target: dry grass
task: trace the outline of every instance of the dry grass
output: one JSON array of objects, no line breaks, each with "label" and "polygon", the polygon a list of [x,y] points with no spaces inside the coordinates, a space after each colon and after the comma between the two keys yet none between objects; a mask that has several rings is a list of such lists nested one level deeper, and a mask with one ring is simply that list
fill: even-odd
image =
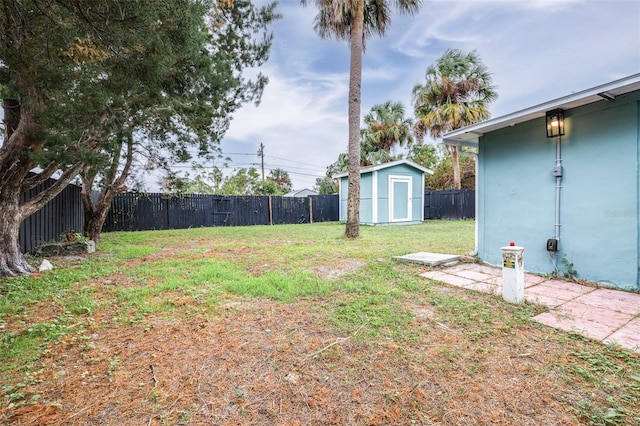
[{"label": "dry grass", "polygon": [[[243,236],[237,245],[226,246],[232,237],[213,234],[207,239],[192,238],[191,242],[162,240],[163,250],[115,261],[118,267],[71,283],[65,297],[89,291],[92,302],[87,313],[68,313],[61,300],[54,297],[28,304],[2,316],[3,332],[18,336],[34,328],[34,324],[60,325],[62,331],[53,339],[41,342],[46,352],[22,363],[5,354],[17,367],[3,372],[4,399],[0,408],[0,423],[11,425],[397,425],[464,425],[619,424],[640,425],[640,361],[637,355],[537,325],[529,320],[542,307],[508,305],[496,297],[464,291],[416,277],[425,268],[394,263],[380,257],[379,251],[363,252],[367,236],[357,250],[350,251],[348,240],[319,238],[314,251],[306,234],[299,247],[286,249],[297,237],[283,241]],[[230,277],[249,286],[266,285],[277,279],[306,282],[309,276],[279,275],[266,279],[265,274],[278,270],[302,269],[315,278],[318,291],[262,296],[224,285]],[[174,284],[167,276],[171,269],[181,280]],[[207,269],[223,261],[227,271]],[[276,266],[290,256],[290,264]],[[104,251],[99,256],[118,256]]]}]

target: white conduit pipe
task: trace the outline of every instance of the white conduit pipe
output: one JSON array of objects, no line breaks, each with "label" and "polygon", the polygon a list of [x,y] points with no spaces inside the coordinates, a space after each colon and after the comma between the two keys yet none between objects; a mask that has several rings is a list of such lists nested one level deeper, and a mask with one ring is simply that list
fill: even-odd
[{"label": "white conduit pipe", "polygon": [[558,136],[556,143],[556,165],[557,169],[561,171],[556,178],[556,190],[555,213],[555,238],[559,244],[561,223],[560,220],[560,210],[562,174],[561,143],[561,136]]}]

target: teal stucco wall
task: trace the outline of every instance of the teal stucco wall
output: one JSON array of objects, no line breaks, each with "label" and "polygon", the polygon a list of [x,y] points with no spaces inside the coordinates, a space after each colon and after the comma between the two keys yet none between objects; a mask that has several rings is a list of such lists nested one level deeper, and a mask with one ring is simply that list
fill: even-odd
[{"label": "teal stucco wall", "polygon": [[639,218],[640,106],[640,91],[616,98],[614,102],[600,102],[565,111],[566,134],[562,137],[561,152],[563,171],[560,208],[560,235],[559,252],[553,258],[546,250],[546,240],[555,236],[555,178],[552,173],[556,158],[556,140],[546,138],[544,118],[485,134],[480,138],[479,149],[478,203],[478,256],[491,264],[501,264],[500,248],[512,241],[524,248],[525,270],[548,275],[556,269],[561,273],[568,272],[570,263],[578,278],[601,284],[630,289],[640,289],[638,278],[640,245]]}]

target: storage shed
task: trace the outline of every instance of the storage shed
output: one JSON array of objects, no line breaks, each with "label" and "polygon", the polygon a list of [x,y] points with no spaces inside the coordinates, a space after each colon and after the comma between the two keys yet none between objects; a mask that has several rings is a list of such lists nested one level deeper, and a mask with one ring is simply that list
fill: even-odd
[{"label": "storage shed", "polygon": [[[408,160],[400,160],[361,168],[360,223],[366,225],[381,225],[412,224],[421,223],[424,218],[424,173],[432,174],[432,171]],[[339,190],[340,208],[340,221],[347,222],[348,178],[348,172],[334,176],[340,180]]]}]

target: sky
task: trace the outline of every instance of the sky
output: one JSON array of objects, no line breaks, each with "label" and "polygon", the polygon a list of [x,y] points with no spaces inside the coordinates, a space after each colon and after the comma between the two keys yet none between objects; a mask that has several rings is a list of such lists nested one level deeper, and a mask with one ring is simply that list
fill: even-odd
[{"label": "sky", "polygon": [[[467,52],[475,50],[492,75],[499,97],[490,107],[492,117],[497,117],[640,72],[640,0],[491,0],[423,0],[419,13],[413,16],[392,15],[390,29],[384,38],[375,37],[368,40],[363,58],[362,97],[361,113],[363,117],[375,105],[390,101],[403,103],[407,118],[414,118],[411,97],[413,86],[424,83],[424,71],[450,47]],[[273,168],[286,169],[292,180],[294,189],[314,188],[316,178],[324,175],[328,166],[347,150],[348,135],[347,104],[349,69],[349,48],[347,42],[334,39],[321,39],[313,29],[313,21],[317,11],[313,0],[304,8],[296,0],[281,0],[276,8],[283,17],[271,26],[274,39],[269,61],[259,69],[270,79],[259,106],[247,105],[235,113],[230,127],[221,144],[222,151],[232,159],[230,167],[262,167],[257,150],[263,143],[265,175]],[[256,5],[267,4],[268,0],[255,0]]]}]

